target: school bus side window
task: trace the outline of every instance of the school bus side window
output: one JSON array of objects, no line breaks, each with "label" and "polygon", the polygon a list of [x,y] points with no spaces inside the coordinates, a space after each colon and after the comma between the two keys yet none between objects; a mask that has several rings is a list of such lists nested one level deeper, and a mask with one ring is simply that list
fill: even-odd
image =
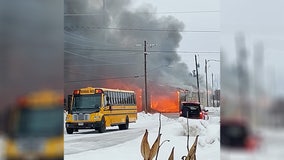
[{"label": "school bus side window", "polygon": [[129,93],[127,93],[127,97],[126,99],[128,106],[130,104],[129,95]]},{"label": "school bus side window", "polygon": [[120,93],[116,92],[116,104],[119,104],[119,94]]},{"label": "school bus side window", "polygon": [[125,106],[126,102],[126,93],[123,93],[123,103]]},{"label": "school bus side window", "polygon": [[133,93],[134,103],[136,106],[136,97],[135,93]]},{"label": "school bus side window", "polygon": [[123,92],[120,92],[120,104],[123,104]]},{"label": "school bus side window", "polygon": [[119,92],[119,104],[122,104],[122,94],[123,93]]},{"label": "school bus side window", "polygon": [[119,104],[122,104],[122,93],[121,92],[117,93],[119,94]]},{"label": "school bus side window", "polygon": [[114,92],[115,100],[114,104],[118,104],[118,99],[117,92]]},{"label": "school bus side window", "polygon": [[108,103],[113,104],[113,96],[111,91],[109,92],[109,96],[110,102]]},{"label": "school bus side window", "polygon": [[115,104],[115,96],[114,92],[111,92],[112,98],[112,104]]},{"label": "school bus side window", "polygon": [[130,104],[133,104],[132,95],[132,93],[129,98],[130,100]]}]

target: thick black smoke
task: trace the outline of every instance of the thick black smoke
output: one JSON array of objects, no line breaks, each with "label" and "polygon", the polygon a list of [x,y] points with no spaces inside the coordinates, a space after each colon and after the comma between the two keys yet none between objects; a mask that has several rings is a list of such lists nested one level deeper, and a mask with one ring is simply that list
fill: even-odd
[{"label": "thick black smoke", "polygon": [[[143,41],[147,40],[147,50],[149,53],[147,56],[147,67],[149,83],[168,85],[174,87],[185,88],[196,84],[195,80],[189,74],[186,64],[180,62],[180,58],[175,51],[179,46],[182,36],[180,32],[184,30],[184,24],[173,16],[166,16],[158,17],[153,7],[149,5],[143,5],[134,10],[130,8],[131,0],[125,0],[111,1],[105,0],[89,1],[65,0],[65,55],[65,92],[70,93],[74,89],[88,85],[97,87],[101,86],[105,87],[105,81],[109,79],[119,79],[124,82],[136,84],[143,88],[144,66]],[[151,43],[156,45],[151,47]]]}]

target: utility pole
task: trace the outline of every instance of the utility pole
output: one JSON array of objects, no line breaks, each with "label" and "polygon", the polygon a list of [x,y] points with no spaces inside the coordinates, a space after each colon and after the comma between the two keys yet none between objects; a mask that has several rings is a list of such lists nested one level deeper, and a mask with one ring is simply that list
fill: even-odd
[{"label": "utility pole", "polygon": [[206,81],[206,92],[207,104],[207,108],[209,106],[208,103],[209,103],[208,92],[208,85],[207,72],[207,61],[205,58],[205,67]]},{"label": "utility pole", "polygon": [[145,113],[148,113],[148,97],[147,92],[148,94],[147,89],[147,50],[146,52],[147,44],[145,40],[144,42],[144,79],[145,77],[144,82],[144,88],[145,86],[144,90],[145,94],[144,92],[145,98],[145,107],[144,109]]},{"label": "utility pole", "polygon": [[196,68],[196,72],[197,76],[196,74],[197,79],[197,83],[198,93],[198,101],[200,104],[200,94],[199,85],[199,81],[198,68],[197,55],[195,55],[195,62]]}]

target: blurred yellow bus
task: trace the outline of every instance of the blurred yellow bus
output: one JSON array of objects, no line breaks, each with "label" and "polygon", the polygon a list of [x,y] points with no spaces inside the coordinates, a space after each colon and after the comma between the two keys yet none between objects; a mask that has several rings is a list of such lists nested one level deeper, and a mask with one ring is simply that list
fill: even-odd
[{"label": "blurred yellow bus", "polygon": [[101,133],[106,132],[106,127],[113,126],[118,126],[120,130],[128,129],[130,123],[136,122],[137,118],[137,114],[136,97],[134,91],[118,90],[113,89],[99,88],[88,87],[86,88],[82,88],[78,90],[74,90],[73,95],[68,97],[68,102],[70,102],[68,110],[68,114],[66,117],[66,121],[65,125],[67,133],[70,134],[81,129],[94,129]]},{"label": "blurred yellow bus", "polygon": [[63,160],[64,156],[63,125],[63,96],[57,92],[49,90],[44,90],[46,91],[35,92],[24,96],[20,98],[15,107],[11,108],[8,114],[8,118],[6,126],[6,135],[4,157],[7,159],[21,160],[24,159],[32,160],[45,159],[51,160],[52,159],[61,159]]}]

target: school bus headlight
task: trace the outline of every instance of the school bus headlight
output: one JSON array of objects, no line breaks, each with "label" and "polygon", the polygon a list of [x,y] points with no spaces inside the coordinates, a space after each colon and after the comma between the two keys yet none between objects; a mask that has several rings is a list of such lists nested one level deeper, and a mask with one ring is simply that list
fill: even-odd
[{"label": "school bus headlight", "polygon": [[16,156],[18,154],[17,149],[17,148],[16,144],[11,141],[7,140],[5,146],[5,150],[4,155],[8,157],[12,156]]},{"label": "school bus headlight", "polygon": [[100,116],[95,116],[94,119],[100,119]]},{"label": "school bus headlight", "polygon": [[63,137],[59,137],[51,139],[45,143],[45,148],[44,150],[46,155],[47,153],[47,156],[52,157],[62,157],[64,153],[64,146]]},{"label": "school bus headlight", "polygon": [[67,115],[66,117],[66,121],[72,121],[72,116],[71,115]]}]

